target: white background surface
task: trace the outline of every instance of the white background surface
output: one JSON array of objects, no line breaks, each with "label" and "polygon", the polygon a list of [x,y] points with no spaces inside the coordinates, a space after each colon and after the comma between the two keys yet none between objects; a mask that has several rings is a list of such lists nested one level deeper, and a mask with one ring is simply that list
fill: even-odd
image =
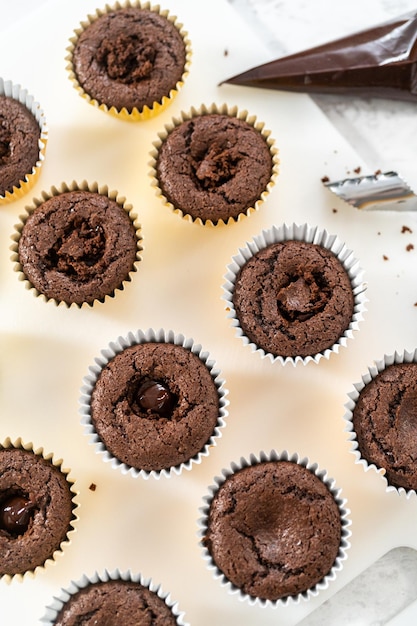
[{"label": "white background surface", "polygon": [[[0,75],[26,87],[43,105],[50,130],[45,163],[39,182],[29,196],[0,210],[0,438],[20,436],[64,460],[79,488],[80,516],[72,541],[56,564],[19,583],[0,584],[0,598],[4,622],[27,626],[38,624],[47,603],[70,580],[103,568],[132,569],[154,579],[177,600],[189,623],[196,626],[298,624],[368,566],[394,546],[415,546],[416,500],[385,494],[383,481],[372,471],[365,474],[354,462],[344,429],[343,416],[347,394],[373,361],[392,351],[416,348],[417,292],[415,274],[417,216],[388,213],[361,213],[339,202],[320,185],[322,176],[343,177],[365,163],[307,96],[216,85],[224,78],[274,57],[269,37],[259,38],[259,24],[238,18],[244,7],[217,0],[203,5],[189,0],[167,0],[163,5],[179,16],[189,32],[194,52],[190,76],[175,102],[160,116],[148,122],[134,125],[113,119],[87,105],[70,85],[65,69],[65,48],[75,26],[98,5],[92,0],[39,3],[25,16],[22,2],[8,7],[0,43]],[[337,481],[352,513],[352,545],[346,565],[328,589],[310,602],[275,610],[252,607],[227,593],[204,567],[197,538],[198,509],[210,483],[230,461],[271,448],[290,450],[319,463]],[[133,480],[106,466],[88,444],[79,422],[78,399],[83,376],[99,351],[119,335],[150,326],[169,328],[191,337],[209,351],[222,370],[230,396],[229,417],[221,439],[202,464],[170,480]],[[238,247],[272,224],[292,221],[319,225],[342,237],[361,262],[368,285],[368,310],[359,332],[338,355],[304,368],[278,367],[243,348],[227,321],[221,298],[224,270]],[[95,181],[120,191],[137,210],[144,240],[143,260],[131,283],[116,298],[91,309],[66,309],[33,297],[18,281],[10,260],[11,233],[26,203],[46,189],[72,179]],[[281,166],[277,183],[259,212],[233,226],[217,229],[194,226],[167,212],[151,191],[147,174],[150,146],[160,128],[178,111],[214,101],[238,106],[256,115],[271,131],[280,150]],[[324,21],[315,19],[308,44],[346,27],[371,24],[372,12],[339,9],[328,14],[323,2],[315,1]],[[286,26],[279,31],[283,48],[308,41],[298,35],[315,3],[275,3]],[[380,16],[407,8],[403,2],[379,4]],[[349,122],[349,110],[363,110],[362,103],[351,103],[344,109]],[[383,623],[392,616],[388,596],[385,615],[377,623]],[[369,111],[386,112],[392,105],[381,104],[375,109],[368,104]],[[353,624],[340,615],[337,624]],[[98,484],[95,493],[88,489],[91,482]],[[409,115],[399,104],[400,118]],[[404,224],[413,232],[400,233]],[[415,250],[405,251],[410,242]]]}]

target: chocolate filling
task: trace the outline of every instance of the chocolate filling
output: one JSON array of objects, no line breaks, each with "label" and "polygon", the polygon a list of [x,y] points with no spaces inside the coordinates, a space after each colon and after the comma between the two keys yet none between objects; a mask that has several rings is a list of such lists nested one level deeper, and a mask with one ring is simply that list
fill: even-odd
[{"label": "chocolate filling", "polygon": [[295,275],[290,277],[289,281],[278,293],[277,299],[278,307],[282,316],[289,321],[299,320],[304,321],[312,317],[319,312],[323,311],[331,296],[331,291],[321,275],[310,272],[305,272],[303,276]]}]

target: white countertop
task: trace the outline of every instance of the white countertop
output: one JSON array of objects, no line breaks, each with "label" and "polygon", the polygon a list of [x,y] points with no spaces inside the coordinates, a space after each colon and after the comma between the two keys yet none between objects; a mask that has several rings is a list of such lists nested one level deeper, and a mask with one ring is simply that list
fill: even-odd
[{"label": "white countertop", "polygon": [[[410,0],[355,0],[343,4],[335,2],[330,6],[328,0],[227,0],[265,42],[271,60],[277,56],[296,51],[351,32],[415,8],[415,3]],[[417,622],[417,607],[411,603],[417,598],[417,586],[409,581],[417,578],[416,553],[409,548],[398,548],[378,562],[367,574],[351,582],[300,622],[303,626],[379,626],[386,624],[393,626],[409,626]],[[417,105],[379,100],[365,100],[316,96],[314,100],[343,136],[369,166],[370,171],[398,169],[413,187],[417,187],[417,172],[415,165],[417,154]],[[2,9],[1,30],[15,29],[20,20],[28,20],[49,0],[38,0],[35,7],[32,0],[15,0]],[[241,70],[248,69],[247,57]],[[340,178],[348,173],[340,168]],[[16,626],[31,626],[29,623]]]}]

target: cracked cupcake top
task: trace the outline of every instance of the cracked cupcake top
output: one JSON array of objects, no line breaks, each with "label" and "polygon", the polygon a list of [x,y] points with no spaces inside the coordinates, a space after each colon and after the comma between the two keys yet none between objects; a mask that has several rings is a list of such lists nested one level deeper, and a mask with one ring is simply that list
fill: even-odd
[{"label": "cracked cupcake top", "polygon": [[26,176],[31,173],[39,158],[39,141],[41,134],[40,126],[36,119],[26,107],[18,101],[12,98],[0,95],[0,196],[4,196],[6,191],[12,192],[14,187],[18,187],[20,182],[25,180]]},{"label": "cracked cupcake top", "polygon": [[377,467],[386,469],[385,477],[390,485],[417,490],[417,363],[399,363],[388,366],[366,385],[361,391],[353,412],[353,427],[357,437],[360,454],[370,464],[374,463]]},{"label": "cracked cupcake top", "polygon": [[182,78],[186,61],[186,50],[184,40],[175,24],[156,11],[133,6],[114,10],[100,16],[87,26],[78,38],[73,51],[73,62],[74,72],[79,83],[86,93],[99,102],[120,111],[124,106],[130,113],[134,107],[141,111],[147,105],[150,109],[155,102],[160,102],[164,96],[168,96]]},{"label": "cracked cupcake top", "polygon": [[108,451],[115,457],[128,466],[147,471],[166,469],[184,463],[199,453],[213,434],[219,415],[219,394],[215,383],[207,367],[199,357],[184,347],[169,343],[150,342],[131,346],[116,355],[102,370],[94,386],[91,397],[91,421],[99,437]]},{"label": "cracked cupcake top", "polygon": [[137,240],[136,231],[132,221],[125,209],[114,200],[99,193],[80,190],[76,190],[55,195],[39,205],[28,217],[23,227],[18,246],[19,259],[24,275],[36,289],[47,297],[71,304],[91,303],[96,299],[102,299],[119,287],[133,269],[137,251]]},{"label": "cracked cupcake top", "polygon": [[70,486],[64,474],[50,462],[32,452],[18,448],[0,448],[0,576],[22,574],[41,565],[57,551],[70,529],[73,507]]},{"label": "cracked cupcake top", "polygon": [[307,356],[313,355],[332,347],[349,327],[353,313],[354,300],[350,278],[342,264],[332,252],[322,246],[300,241],[291,240],[272,244],[262,249],[251,257],[239,271],[234,285],[233,302],[238,320],[245,335],[258,347],[273,355],[285,357]]},{"label": "cracked cupcake top", "polygon": [[303,466],[290,461],[266,461],[246,467],[227,477],[214,495],[210,504],[205,535],[203,541],[217,567],[231,583],[250,596],[271,601],[301,593],[311,588],[329,573],[337,557],[341,540],[341,521],[339,508],[332,494],[322,480]]},{"label": "cracked cupcake top", "polygon": [[183,122],[172,130],[159,148],[156,165],[156,174],[161,191],[166,198],[173,206],[194,219],[200,218],[203,222],[209,220],[216,223],[220,220],[234,219],[254,206],[266,189],[272,174],[272,158],[269,146],[261,133],[245,120],[218,113],[197,116]]},{"label": "cracked cupcake top", "polygon": [[175,626],[178,622],[170,607],[154,592],[139,583],[122,580],[110,580],[106,582],[91,583],[70,596],[53,623],[57,626],[76,626],[81,623],[86,626],[91,625],[113,623],[117,617],[117,623],[126,626],[136,626],[140,624],[144,626]]}]

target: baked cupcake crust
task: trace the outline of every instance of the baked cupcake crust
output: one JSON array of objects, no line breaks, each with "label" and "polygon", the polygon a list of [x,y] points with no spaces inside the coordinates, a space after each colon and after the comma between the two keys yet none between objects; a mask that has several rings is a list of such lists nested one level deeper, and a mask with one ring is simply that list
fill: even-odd
[{"label": "baked cupcake crust", "polygon": [[215,224],[220,220],[227,222],[229,218],[236,219],[256,204],[266,190],[273,171],[273,165],[270,147],[261,132],[245,120],[221,113],[210,113],[196,116],[182,122],[170,132],[159,148],[156,163],[156,176],[163,195],[173,206],[194,219],[200,219],[204,222],[210,220]]},{"label": "baked cupcake crust", "polygon": [[115,289],[120,288],[133,269],[138,249],[138,240],[135,227],[127,211],[114,200],[103,194],[85,190],[75,190],[61,193],[46,200],[34,209],[25,220],[18,243],[18,257],[22,271],[33,287],[48,298],[72,304],[92,303],[96,300],[103,300],[106,295],[112,295]]},{"label": "baked cupcake crust", "polygon": [[146,106],[152,109],[153,103],[160,103],[164,97],[168,97],[182,78],[186,62],[186,45],[180,32],[174,23],[155,10],[132,6],[113,10],[98,17],[81,32],[75,44],[72,57],[74,72],[77,80],[86,93],[100,104],[115,108],[120,111],[124,108],[130,112],[134,109],[141,110]]},{"label": "baked cupcake crust", "polygon": [[214,495],[209,507],[207,526],[203,541],[215,564],[230,582],[244,593],[259,599],[274,601],[284,597],[297,595],[313,587],[329,573],[336,559],[340,547],[342,527],[339,508],[332,494],[322,481],[305,467],[289,461],[270,461],[259,463],[239,470],[226,478]]},{"label": "baked cupcake crust", "polygon": [[385,469],[385,476],[389,484],[396,487],[417,490],[417,363],[396,363],[388,366],[373,378],[361,391],[353,411],[352,422],[361,456],[369,463]]},{"label": "baked cupcake crust", "polygon": [[[70,529],[73,507],[72,501],[73,495],[65,475],[49,461],[30,451],[18,448],[0,448],[0,575],[11,575],[22,574],[44,564],[61,545]],[[5,517],[3,510],[14,496],[23,499],[28,512],[26,523],[18,534],[10,530],[9,526],[5,524]]]},{"label": "baked cupcake crust", "polygon": [[[119,353],[103,368],[94,386],[91,396],[91,421],[96,432],[106,448],[115,458],[131,467],[147,471],[157,471],[177,466],[191,459],[200,452],[213,434],[219,417],[219,396],[217,387],[207,367],[199,357],[184,347],[169,343],[150,342],[130,346]],[[161,413],[151,406],[147,408],[139,401],[140,391],[148,382],[162,384],[171,396],[169,410]]]},{"label": "baked cupcake crust", "polygon": [[339,340],[351,323],[354,307],[354,298],[350,278],[339,259],[329,250],[322,246],[302,241],[289,240],[271,244],[255,253],[241,268],[236,277],[232,299],[236,314],[243,332],[257,347],[272,355],[286,357],[311,356],[330,348]]},{"label": "baked cupcake crust", "polygon": [[39,159],[40,155],[39,143],[41,135],[41,129],[36,119],[26,106],[15,99],[4,95],[0,95],[0,196],[4,196],[8,192],[12,193],[14,188],[19,186],[32,171]]},{"label": "baked cupcake crust", "polygon": [[54,622],[55,626],[76,626],[81,623],[87,625],[110,623],[108,619],[117,617],[117,623],[126,626],[175,626],[178,622],[169,606],[154,592],[138,583],[121,580],[111,580],[104,582],[91,583],[71,596],[57,616]]}]

